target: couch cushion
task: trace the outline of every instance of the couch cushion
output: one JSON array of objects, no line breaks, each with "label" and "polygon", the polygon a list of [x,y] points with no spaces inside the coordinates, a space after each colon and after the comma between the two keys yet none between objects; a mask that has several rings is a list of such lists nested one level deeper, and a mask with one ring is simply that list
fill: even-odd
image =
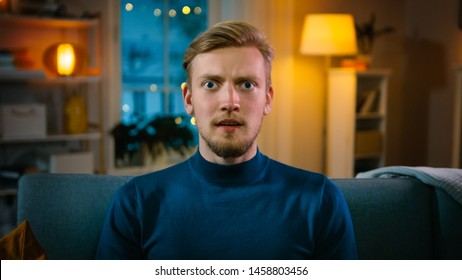
[{"label": "couch cushion", "polygon": [[360,259],[431,259],[435,258],[433,239],[433,210],[434,190],[417,179],[405,178],[398,178],[394,179],[337,179],[333,180],[342,191],[349,207],[354,225]]}]

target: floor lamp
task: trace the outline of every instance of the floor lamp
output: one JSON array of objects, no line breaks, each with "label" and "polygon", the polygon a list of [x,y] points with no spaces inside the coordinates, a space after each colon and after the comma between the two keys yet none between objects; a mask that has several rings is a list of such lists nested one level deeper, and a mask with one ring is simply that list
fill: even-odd
[{"label": "floor lamp", "polygon": [[[357,46],[356,35],[353,16],[349,14],[308,14],[305,17],[300,48],[300,53],[307,55],[324,56],[325,60],[324,73],[327,81],[332,56],[342,56],[353,55],[357,53]],[[323,95],[324,100],[323,125],[323,137],[322,164],[323,172],[326,173],[327,155],[326,147],[327,135],[327,101],[328,87],[326,82],[325,91]]]}]

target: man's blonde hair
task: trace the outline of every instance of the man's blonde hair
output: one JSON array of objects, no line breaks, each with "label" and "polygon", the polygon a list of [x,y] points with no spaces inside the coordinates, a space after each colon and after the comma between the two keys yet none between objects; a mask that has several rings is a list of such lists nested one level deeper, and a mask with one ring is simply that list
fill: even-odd
[{"label": "man's blonde hair", "polygon": [[187,82],[190,86],[191,64],[194,58],[199,54],[209,52],[216,49],[231,47],[256,47],[262,55],[266,66],[266,83],[268,88],[271,84],[271,75],[272,61],[274,57],[274,50],[268,41],[265,34],[255,27],[245,22],[233,20],[218,23],[195,38],[186,50],[184,56],[183,63],[183,67],[186,71],[187,77]]}]

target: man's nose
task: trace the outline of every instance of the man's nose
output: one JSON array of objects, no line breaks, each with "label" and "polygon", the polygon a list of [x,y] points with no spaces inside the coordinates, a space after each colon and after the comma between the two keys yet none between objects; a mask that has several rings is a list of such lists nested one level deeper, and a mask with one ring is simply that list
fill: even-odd
[{"label": "man's nose", "polygon": [[222,110],[230,111],[239,111],[240,107],[240,103],[239,94],[235,87],[231,85],[225,88],[224,97],[225,98],[223,103]]}]

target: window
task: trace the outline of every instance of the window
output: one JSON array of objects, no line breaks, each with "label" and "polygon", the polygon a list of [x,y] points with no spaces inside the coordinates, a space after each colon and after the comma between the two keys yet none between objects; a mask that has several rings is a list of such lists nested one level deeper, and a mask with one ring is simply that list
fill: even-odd
[{"label": "window", "polygon": [[[186,74],[182,67],[182,62],[185,49],[194,38],[207,27],[207,0],[121,0],[121,64],[122,74],[121,113],[121,124],[140,127],[156,118],[165,117],[174,117],[179,122],[193,130],[196,129],[184,109],[181,91],[181,85],[186,79]],[[193,133],[195,137],[193,141],[197,144],[196,133]],[[127,149],[136,149],[135,144]]]}]

